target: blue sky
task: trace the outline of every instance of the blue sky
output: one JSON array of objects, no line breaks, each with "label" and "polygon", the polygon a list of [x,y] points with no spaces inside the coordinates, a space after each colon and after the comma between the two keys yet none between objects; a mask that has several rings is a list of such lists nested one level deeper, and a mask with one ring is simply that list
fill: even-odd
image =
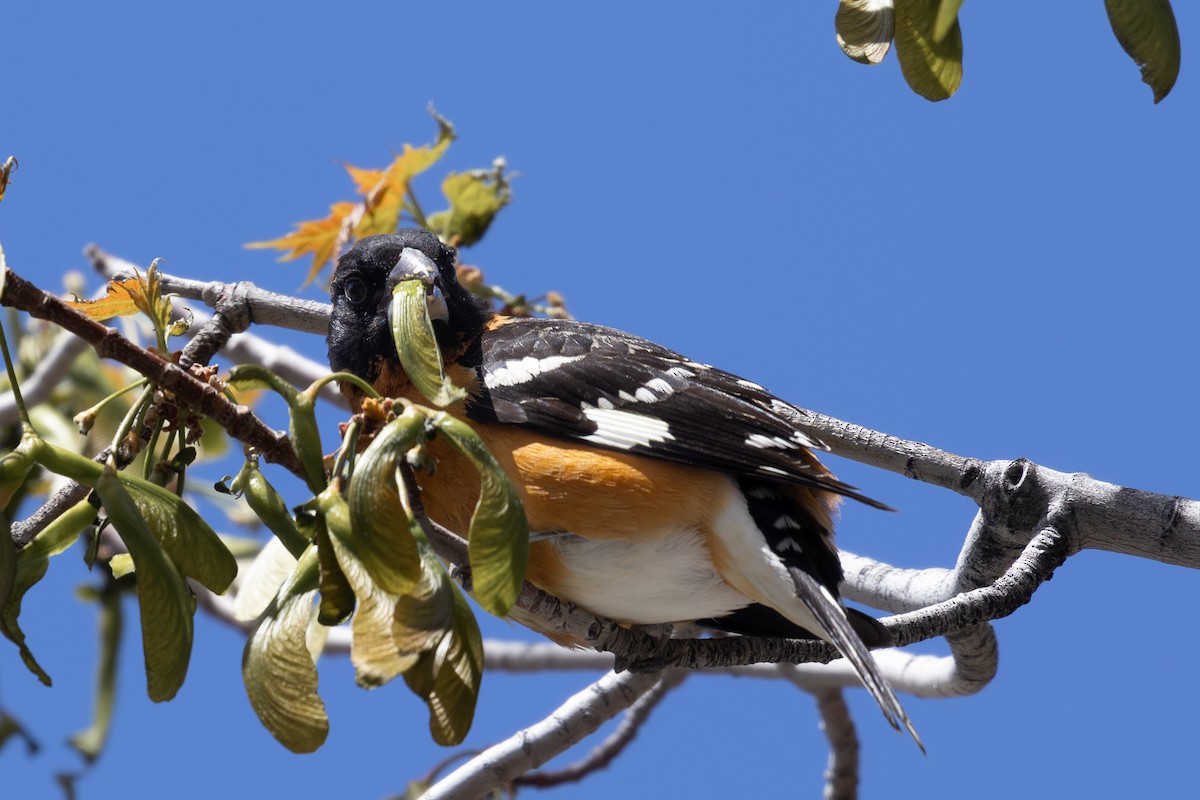
[{"label": "blue sky", "polygon": [[[758,381],[793,403],[979,459],[1026,457],[1047,466],[1159,492],[1196,497],[1195,334],[1198,85],[1189,55],[1200,40],[1200,11],[1175,3],[1186,55],[1178,86],[1158,107],[1110,33],[1101,3],[965,3],[966,76],[959,96],[935,106],[908,91],[893,57],[876,69],[853,64],[837,50],[827,2],[573,5],[236,3],[17,4],[6,9],[0,156],[17,155],[21,167],[0,211],[0,238],[12,268],[53,288],[64,271],[87,269],[80,251],[90,241],[142,265],[159,256],[174,273],[297,291],[305,268],[241,245],[277,236],[352,193],[339,161],[381,167],[402,144],[430,141],[429,101],[456,124],[461,137],[418,191],[431,208],[445,170],[487,166],[499,154],[518,172],[514,202],[467,257],[514,291],[560,290],[577,317],[632,331]],[[1191,753],[1199,701],[1187,677],[1200,653],[1191,632],[1197,576],[1184,569],[1090,551],[1071,559],[1023,610],[996,625],[1002,657],[998,678],[976,698],[905,703],[929,750],[927,758],[885,724],[864,691],[851,694],[863,746],[863,796],[1168,795],[1194,784]],[[321,688],[333,722],[329,743],[312,757],[288,754],[257,724],[240,683],[241,637],[202,620],[188,682],[174,702],[155,706],[145,696],[135,615],[129,616],[117,718],[108,751],[79,786],[83,797],[388,796],[447,754],[428,741],[424,710],[401,686],[359,691],[344,660],[323,662]],[[604,773],[557,793],[564,797],[816,794],[827,754],[811,699],[781,684],[698,676],[661,706],[632,749]],[[31,760],[15,745],[0,752],[0,781],[10,797],[55,797],[52,773],[78,766],[62,739],[88,722],[94,660],[94,613],[70,595],[88,576],[71,550],[26,602],[25,630],[57,685],[45,690],[23,669],[13,647],[0,647],[0,703],[35,729],[45,748]],[[962,498],[848,461],[830,460],[839,475],[902,513],[848,507],[839,534],[845,548],[909,567],[952,565],[974,508]],[[488,676],[469,748],[479,748],[543,716],[592,675]],[[291,345],[323,359],[320,339],[288,336]],[[524,637],[515,627],[492,621],[485,634]]]}]

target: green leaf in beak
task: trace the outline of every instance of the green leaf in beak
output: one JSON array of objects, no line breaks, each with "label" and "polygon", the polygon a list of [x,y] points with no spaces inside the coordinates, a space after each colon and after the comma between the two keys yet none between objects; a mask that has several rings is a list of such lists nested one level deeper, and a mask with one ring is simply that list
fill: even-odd
[{"label": "green leaf in beak", "polygon": [[391,307],[393,338],[398,356],[405,372],[416,388],[436,406],[445,407],[465,398],[466,392],[452,383],[445,374],[441,354],[436,341],[426,299],[427,287],[421,280],[402,280],[395,288]]}]

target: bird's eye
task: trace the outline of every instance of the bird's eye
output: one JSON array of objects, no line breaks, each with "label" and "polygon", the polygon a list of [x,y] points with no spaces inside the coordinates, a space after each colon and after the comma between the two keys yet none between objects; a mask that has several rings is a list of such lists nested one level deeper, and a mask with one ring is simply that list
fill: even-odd
[{"label": "bird's eye", "polygon": [[351,277],[345,283],[343,289],[345,296],[350,303],[354,305],[360,305],[366,301],[368,296],[368,292],[365,282],[356,277]]}]

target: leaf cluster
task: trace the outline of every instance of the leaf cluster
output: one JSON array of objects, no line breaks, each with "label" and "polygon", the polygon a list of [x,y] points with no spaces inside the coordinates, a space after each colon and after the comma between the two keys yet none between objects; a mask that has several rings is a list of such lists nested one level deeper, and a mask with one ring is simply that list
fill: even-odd
[{"label": "leaf cluster", "polygon": [[[959,22],[959,12],[964,0],[840,0],[835,19],[837,41],[844,53],[853,60],[865,64],[881,64],[894,44],[904,78],[914,92],[931,101],[947,100],[958,90],[963,74],[963,37]],[[1155,104],[1167,97],[1178,76],[1181,54],[1180,40],[1170,0],[1105,0],[1105,6],[1112,29],[1121,46],[1141,70],[1143,81],[1152,88]]]},{"label": "leaf cluster", "polygon": [[297,223],[296,230],[279,238],[246,244],[250,248],[269,248],[283,251],[280,261],[288,261],[312,254],[312,263],[305,282],[310,283],[353,240],[372,235],[394,232],[404,224],[414,224],[430,230],[455,247],[465,247],[477,243],[487,231],[497,213],[511,201],[510,175],[505,172],[506,164],[502,158],[497,158],[490,170],[474,170],[446,175],[441,188],[448,205],[447,209],[426,215],[413,189],[413,180],[440,160],[456,137],[453,125],[430,108],[430,112],[438,124],[438,131],[432,143],[415,147],[408,143],[386,168],[367,169],[345,164],[360,200],[334,202],[325,218]]}]

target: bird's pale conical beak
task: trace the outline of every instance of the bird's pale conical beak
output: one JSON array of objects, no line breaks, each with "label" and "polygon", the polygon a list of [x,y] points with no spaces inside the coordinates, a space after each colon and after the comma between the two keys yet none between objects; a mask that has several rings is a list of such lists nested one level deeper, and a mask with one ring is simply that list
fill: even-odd
[{"label": "bird's pale conical beak", "polygon": [[385,291],[381,300],[381,311],[385,305],[390,317],[391,303],[395,287],[405,281],[418,280],[426,286],[426,301],[430,320],[449,321],[449,312],[441,286],[441,278],[437,267],[429,257],[416,248],[404,248],[398,260],[388,275]]}]

